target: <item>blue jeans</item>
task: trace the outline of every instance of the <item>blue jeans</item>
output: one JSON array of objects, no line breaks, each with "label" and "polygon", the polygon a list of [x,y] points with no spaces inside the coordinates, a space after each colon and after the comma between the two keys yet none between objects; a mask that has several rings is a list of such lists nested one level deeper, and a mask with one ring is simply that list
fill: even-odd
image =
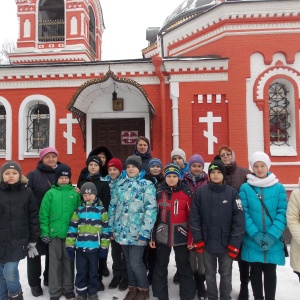
[{"label": "blue jeans", "polygon": [[145,247],[146,246],[128,245],[121,245],[122,247],[123,253],[125,257],[127,271],[128,279],[128,284],[129,286],[133,286],[145,289],[149,289],[149,285],[147,277],[147,273],[145,265],[143,261],[143,255]]},{"label": "blue jeans", "polygon": [[[232,260],[229,256],[227,252],[218,254],[207,252],[209,251],[204,251],[203,256],[205,268],[205,276],[207,287],[207,295],[209,300],[231,300],[232,280]],[[220,275],[220,298],[218,298],[218,292],[216,276],[217,270],[217,263],[218,265],[218,272]]]},{"label": "blue jeans", "polygon": [[21,287],[18,268],[19,261],[14,262],[0,263],[0,300],[4,300],[8,298],[9,294],[11,296],[17,294],[21,291]]}]

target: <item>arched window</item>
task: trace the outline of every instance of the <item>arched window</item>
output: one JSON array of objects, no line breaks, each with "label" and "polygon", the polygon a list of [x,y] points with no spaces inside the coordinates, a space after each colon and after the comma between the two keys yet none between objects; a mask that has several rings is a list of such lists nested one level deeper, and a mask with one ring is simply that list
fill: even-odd
[{"label": "arched window", "polygon": [[288,91],[285,85],[278,82],[274,82],[269,88],[269,113],[270,135],[270,144],[280,146],[285,145],[290,146],[289,138],[290,139],[289,129],[291,126],[291,120],[289,111],[290,107],[289,106],[290,102],[288,100]]},{"label": "arched window", "polygon": [[27,118],[27,152],[30,152],[42,149],[49,146],[49,130],[50,118],[49,109],[47,105],[42,104],[38,103],[29,108]]},{"label": "arched window", "polygon": [[89,44],[91,52],[91,54],[95,55],[96,51],[96,40],[95,23],[95,18],[93,9],[90,6],[89,9]]},{"label": "arched window", "polygon": [[4,106],[2,105],[0,105],[0,152],[5,152],[6,148],[6,110]]}]

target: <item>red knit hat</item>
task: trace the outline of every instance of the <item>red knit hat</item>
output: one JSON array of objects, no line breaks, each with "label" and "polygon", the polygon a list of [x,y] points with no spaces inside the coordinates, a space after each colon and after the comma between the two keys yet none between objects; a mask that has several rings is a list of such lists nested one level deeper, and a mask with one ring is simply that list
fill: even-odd
[{"label": "red knit hat", "polygon": [[118,169],[121,174],[122,170],[122,161],[120,159],[116,158],[112,158],[107,164],[107,169],[109,169],[109,167],[114,167]]}]

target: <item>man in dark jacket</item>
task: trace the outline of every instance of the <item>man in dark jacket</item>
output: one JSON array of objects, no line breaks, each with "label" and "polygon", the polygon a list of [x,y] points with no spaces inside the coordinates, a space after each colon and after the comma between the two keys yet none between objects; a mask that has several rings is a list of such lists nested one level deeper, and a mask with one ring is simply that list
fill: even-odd
[{"label": "man in dark jacket", "polygon": [[217,262],[219,265],[218,269],[220,276],[220,295],[222,295],[222,299],[231,299],[230,295],[232,288],[232,260],[238,258],[239,250],[241,245],[244,232],[244,212],[237,191],[224,183],[225,173],[225,168],[222,162],[220,160],[211,162],[208,171],[210,182],[197,190],[193,199],[189,222],[195,244],[196,250],[203,254],[207,287],[207,295],[209,299],[218,299],[218,291],[216,278]]}]

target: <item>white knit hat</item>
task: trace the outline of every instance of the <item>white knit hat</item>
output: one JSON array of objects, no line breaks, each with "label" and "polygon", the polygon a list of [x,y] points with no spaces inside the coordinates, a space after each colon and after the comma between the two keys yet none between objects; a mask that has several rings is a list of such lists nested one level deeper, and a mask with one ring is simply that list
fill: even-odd
[{"label": "white knit hat", "polygon": [[185,163],[186,161],[186,155],[184,151],[182,149],[178,148],[176,149],[174,149],[171,153],[171,160],[173,160],[173,157],[176,155],[180,156],[184,161]]},{"label": "white knit hat", "polygon": [[256,151],[258,152],[253,153],[250,158],[250,164],[253,171],[253,165],[256,163],[254,162],[260,161],[265,163],[269,171],[271,165],[271,161],[268,155],[265,153],[261,151]]}]

